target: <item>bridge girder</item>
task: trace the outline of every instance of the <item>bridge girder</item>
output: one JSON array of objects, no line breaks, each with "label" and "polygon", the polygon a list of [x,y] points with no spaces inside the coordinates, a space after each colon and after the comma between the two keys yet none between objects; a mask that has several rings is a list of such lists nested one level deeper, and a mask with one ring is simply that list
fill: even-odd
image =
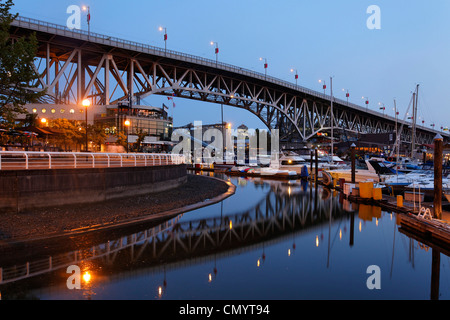
[{"label": "bridge girder", "polygon": [[[87,35],[80,31],[69,31],[61,26],[49,25],[24,18],[20,18],[12,23],[12,38],[27,35],[32,31],[36,32],[39,43],[39,49],[36,55],[36,69],[40,76],[36,84],[39,90],[46,90],[47,95],[42,101],[80,105],[83,99],[88,98],[92,99],[94,104],[110,105],[126,101],[131,97],[134,104],[139,104],[140,100],[152,94],[178,97],[220,104],[245,109],[257,116],[269,129],[279,129],[281,141],[307,141],[321,132],[329,132],[331,128],[331,118],[335,119],[333,129],[338,133],[384,133],[393,132],[395,128],[395,119],[338,99],[333,100],[333,118],[331,114],[331,97],[311,90],[243,69],[201,58],[139,44],[95,34]],[[431,143],[437,132],[417,125],[416,136],[416,143]],[[404,122],[402,140],[411,141],[411,134],[407,122],[399,120],[399,125]]]}]

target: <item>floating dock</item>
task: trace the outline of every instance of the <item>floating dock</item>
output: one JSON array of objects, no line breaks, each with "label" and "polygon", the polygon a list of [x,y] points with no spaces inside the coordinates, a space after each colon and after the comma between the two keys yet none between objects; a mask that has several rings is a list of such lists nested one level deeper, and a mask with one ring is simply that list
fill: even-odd
[{"label": "floating dock", "polygon": [[[433,209],[433,202],[420,202],[404,201],[401,198],[401,203],[398,203],[399,198],[384,194],[380,197],[363,197],[359,195],[352,195],[346,190],[347,195],[343,193],[344,198],[353,203],[370,205],[379,207],[384,210],[398,213],[398,222],[402,231],[408,234],[413,234],[422,239],[426,239],[430,243],[436,244],[444,248],[450,249],[450,212],[446,211],[442,212],[442,219],[437,219],[432,217]],[[341,185],[331,186],[325,186],[341,192],[345,192]],[[450,207],[450,203],[446,201],[442,203],[443,208]]]}]

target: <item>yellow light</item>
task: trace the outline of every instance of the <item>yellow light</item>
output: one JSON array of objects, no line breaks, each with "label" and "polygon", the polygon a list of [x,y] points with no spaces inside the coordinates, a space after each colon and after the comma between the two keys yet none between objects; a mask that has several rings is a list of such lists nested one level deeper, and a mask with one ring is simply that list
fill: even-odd
[{"label": "yellow light", "polygon": [[91,280],[91,274],[89,272],[85,272],[83,275],[83,280],[87,283],[89,283]]},{"label": "yellow light", "polygon": [[159,29],[159,31],[162,31],[163,29],[164,28],[160,26]]},{"label": "yellow light", "polygon": [[91,103],[89,99],[85,99],[82,101],[82,105],[85,107],[89,107]]},{"label": "yellow light", "polygon": [[209,273],[208,278],[208,282],[211,282],[212,281],[212,277],[211,273]]},{"label": "yellow light", "polygon": [[46,118],[42,118],[41,120],[41,124],[42,122],[43,124],[47,122],[47,119]]},{"label": "yellow light", "polygon": [[291,254],[291,250],[289,248],[288,250],[288,256],[292,255]]},{"label": "yellow light", "polygon": [[320,246],[319,245],[319,239],[317,234],[316,236],[316,247]]},{"label": "yellow light", "polygon": [[127,120],[124,122],[125,126],[130,126],[130,122],[131,121]]},{"label": "yellow light", "polygon": [[87,9],[86,5],[85,7],[84,5],[82,8],[83,11],[86,11]]},{"label": "yellow light", "polygon": [[232,222],[230,219],[229,226],[230,231],[232,228]]},{"label": "yellow light", "polygon": [[260,265],[260,259],[258,259],[257,262],[257,267],[261,266]]},{"label": "yellow light", "polygon": [[162,295],[162,288],[160,285],[158,288],[158,296],[161,297]]}]

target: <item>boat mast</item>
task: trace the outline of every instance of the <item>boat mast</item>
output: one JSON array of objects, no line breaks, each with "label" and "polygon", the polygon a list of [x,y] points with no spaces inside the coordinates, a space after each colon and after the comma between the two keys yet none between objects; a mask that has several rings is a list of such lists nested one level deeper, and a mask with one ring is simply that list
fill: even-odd
[{"label": "boat mast", "polygon": [[397,130],[398,122],[398,114],[396,104],[396,100],[394,99],[395,118],[395,127],[396,137],[395,135],[396,141],[396,172],[398,177],[399,159],[399,153],[400,145],[399,147],[400,140],[398,136],[398,128]]},{"label": "boat mast", "polygon": [[412,143],[411,148],[412,146],[411,155],[411,159],[415,158],[415,150],[416,146],[415,146],[416,126],[417,111],[418,97],[418,93],[419,85],[416,85],[416,90],[413,94],[413,109],[412,128]]}]

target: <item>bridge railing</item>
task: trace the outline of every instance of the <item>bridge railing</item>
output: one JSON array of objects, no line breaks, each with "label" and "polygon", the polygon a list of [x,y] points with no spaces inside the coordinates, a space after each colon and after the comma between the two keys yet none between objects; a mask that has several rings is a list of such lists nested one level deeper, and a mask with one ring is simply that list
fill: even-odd
[{"label": "bridge railing", "polygon": [[168,165],[176,165],[185,163],[185,157],[182,155],[154,153],[100,153],[66,152],[45,152],[23,151],[0,151],[0,170],[20,170],[43,169],[63,169],[86,168],[134,167]]}]

